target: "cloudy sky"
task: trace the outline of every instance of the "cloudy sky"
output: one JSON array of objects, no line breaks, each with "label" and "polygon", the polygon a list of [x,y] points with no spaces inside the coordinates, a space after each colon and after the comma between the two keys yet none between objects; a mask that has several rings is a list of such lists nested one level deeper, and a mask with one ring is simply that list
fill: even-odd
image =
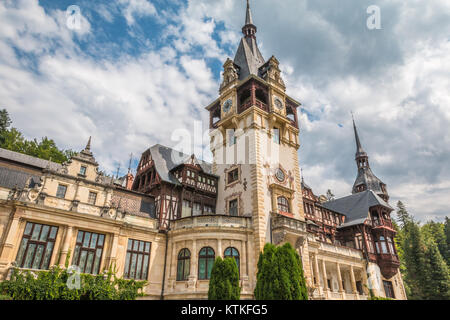
[{"label": "cloudy sky", "polygon": [[[239,42],[245,13],[245,0],[96,0],[1,0],[0,5],[0,107],[7,108],[15,125],[29,138],[49,136],[62,148],[82,150],[89,136],[93,135],[93,152],[104,170],[113,174],[119,165],[126,171],[130,152],[137,159],[144,150],[156,143],[174,146],[173,135],[176,128],[194,132],[194,121],[201,121],[207,130],[208,115],[204,108],[217,97],[222,65],[228,56],[233,58]],[[349,194],[356,175],[355,148],[350,111],[354,112],[364,149],[369,154],[372,169],[388,186],[392,205],[401,198],[416,218],[441,220],[449,214],[450,190],[450,0],[252,0],[252,8],[260,48],[265,58],[275,55],[281,63],[289,95],[302,102],[300,163],[307,183],[320,195],[330,188],[337,197]],[[369,29],[367,8],[372,5],[380,7],[381,29]],[[67,15],[67,8],[72,5],[80,7],[80,20]],[[200,147],[203,141],[194,141]]]}]

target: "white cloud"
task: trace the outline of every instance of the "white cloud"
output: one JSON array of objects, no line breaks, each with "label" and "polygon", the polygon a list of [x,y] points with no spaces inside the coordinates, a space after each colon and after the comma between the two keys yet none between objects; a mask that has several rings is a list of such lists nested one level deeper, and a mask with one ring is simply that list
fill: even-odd
[{"label": "white cloud", "polygon": [[130,26],[135,24],[135,18],[138,17],[151,16],[158,15],[155,7],[150,1],[146,0],[117,0],[122,9],[123,14],[126,20],[128,25]]}]

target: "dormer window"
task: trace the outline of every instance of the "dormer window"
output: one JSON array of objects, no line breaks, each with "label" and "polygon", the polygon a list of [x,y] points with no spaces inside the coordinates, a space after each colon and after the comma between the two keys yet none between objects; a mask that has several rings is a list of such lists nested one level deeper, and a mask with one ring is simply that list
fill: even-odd
[{"label": "dormer window", "polygon": [[81,166],[80,169],[79,175],[86,176],[87,167],[85,166]]}]

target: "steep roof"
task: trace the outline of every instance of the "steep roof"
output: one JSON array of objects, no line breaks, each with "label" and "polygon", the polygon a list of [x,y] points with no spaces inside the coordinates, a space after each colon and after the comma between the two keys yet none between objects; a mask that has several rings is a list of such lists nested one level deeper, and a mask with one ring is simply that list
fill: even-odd
[{"label": "steep roof", "polygon": [[258,47],[255,35],[257,31],[257,29],[253,22],[249,1],[247,1],[246,17],[245,24],[243,28],[243,32],[244,36],[241,40],[234,59],[234,63],[240,68],[239,75],[239,80],[242,80],[246,78],[250,75],[260,76],[259,68],[264,65],[265,61]]},{"label": "steep roof", "polygon": [[32,187],[36,184],[40,184],[40,177],[36,175],[27,172],[15,170],[10,168],[4,167],[0,167],[0,186],[6,188],[10,189],[17,188],[22,189],[26,187]]},{"label": "steep roof", "polygon": [[[178,185],[180,185],[178,179],[170,172],[174,169],[180,165],[187,163],[191,159],[191,155],[188,155],[168,147],[157,144],[150,148],[151,157],[152,157],[156,170],[163,181]],[[204,172],[211,175],[211,164],[201,160],[196,159],[196,160]]]},{"label": "steep roof", "polygon": [[366,190],[366,191],[358,193],[345,197],[323,203],[322,206],[328,209],[342,214],[346,216],[345,222],[340,228],[354,225],[363,224],[368,217],[370,208],[379,205],[384,207],[390,210],[394,209],[375,193],[371,190]]},{"label": "steep roof", "polygon": [[265,62],[265,61],[257,45],[256,39],[252,38],[242,38],[240,42],[239,46],[234,59],[234,63],[240,67],[239,80],[242,80],[252,74],[260,77],[259,69]]},{"label": "steep roof", "polygon": [[356,187],[360,185],[365,185],[367,190],[372,190],[378,194],[382,194],[383,192],[382,187],[381,189],[382,182],[379,178],[375,176],[370,167],[363,167],[358,169],[358,174],[353,187],[353,193],[357,193]]},{"label": "steep roof", "polygon": [[16,152],[0,148],[0,159],[3,159],[19,163],[28,165],[39,169],[43,169],[48,168],[52,170],[56,170],[61,169],[62,165],[57,163],[42,159]]}]

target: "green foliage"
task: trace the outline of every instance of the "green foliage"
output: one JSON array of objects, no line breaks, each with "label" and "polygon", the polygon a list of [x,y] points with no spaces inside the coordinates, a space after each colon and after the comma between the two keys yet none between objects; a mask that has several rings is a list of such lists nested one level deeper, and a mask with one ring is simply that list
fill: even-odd
[{"label": "green foliage", "polygon": [[305,278],[304,277],[302,263],[299,256],[289,243],[278,248],[271,244],[266,244],[263,251],[260,255],[258,263],[257,283],[254,293],[256,300],[307,300],[308,296]]},{"label": "green foliage", "polygon": [[15,269],[10,279],[0,283],[0,294],[8,296],[15,300],[135,300],[137,296],[143,295],[141,292],[146,283],[145,281],[126,280],[117,278],[111,270],[98,275],[80,274],[80,289],[70,289],[67,284],[69,279],[73,275],[65,269],[56,266],[47,271],[39,271],[34,274],[29,271],[24,271]]},{"label": "green foliage", "polygon": [[429,221],[423,227],[422,225],[421,231],[426,241],[432,241],[436,243],[438,247],[440,253],[442,257],[443,257],[447,264],[450,264],[449,258],[449,249],[447,243],[447,238],[445,228],[445,223],[440,223]]},{"label": "green foliage", "polygon": [[71,156],[76,153],[71,150],[61,150],[57,147],[55,142],[51,139],[44,137],[39,141],[35,139],[31,140],[27,140],[20,131],[15,128],[9,128],[12,122],[6,109],[0,110],[0,147],[6,149],[46,160],[51,160],[58,163],[62,163],[68,161]]},{"label": "green foliage", "polygon": [[211,277],[209,285],[208,298],[210,300],[240,300],[240,293],[241,289],[239,285],[239,272],[237,264],[234,258],[225,258],[223,261],[221,257],[216,258],[216,259],[211,272]]},{"label": "green foliage", "polygon": [[436,223],[431,221],[422,226],[408,213],[404,205],[399,200],[397,212],[398,219],[401,227],[397,227],[398,232],[395,239],[400,262],[400,270],[403,276],[406,291],[408,298],[413,300],[426,299],[450,299],[450,280],[448,266],[445,260],[446,254],[448,251],[448,241],[445,223]]},{"label": "green foliage", "polygon": [[422,284],[422,291],[425,299],[436,300],[450,300],[450,274],[447,265],[441,255],[437,245],[433,239],[429,239],[426,244],[426,248],[424,254],[424,280]]},{"label": "green foliage", "polygon": [[395,299],[382,297],[373,296],[368,299],[369,300],[393,300]]}]

